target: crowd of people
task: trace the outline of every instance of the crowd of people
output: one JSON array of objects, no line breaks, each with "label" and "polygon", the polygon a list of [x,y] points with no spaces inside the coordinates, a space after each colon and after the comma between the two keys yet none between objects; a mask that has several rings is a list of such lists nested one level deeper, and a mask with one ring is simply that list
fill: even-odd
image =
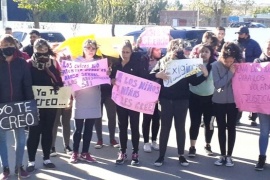
[{"label": "crowd of people", "polygon": [[[214,130],[213,124],[216,119],[218,130],[218,137],[220,148],[220,157],[213,163],[218,166],[225,165],[229,167],[234,166],[232,157],[236,135],[236,126],[242,114],[238,110],[235,103],[232,85],[232,79],[236,71],[235,63],[253,62],[258,63],[270,61],[270,40],[266,42],[263,52],[257,42],[250,38],[248,27],[242,27],[236,32],[238,39],[234,42],[224,42],[225,28],[219,26],[214,32],[206,31],[202,38],[202,42],[191,49],[183,39],[173,39],[169,42],[166,54],[162,54],[160,48],[154,47],[148,48],[146,55],[136,51],[130,41],[125,41],[121,47],[119,59],[115,62],[108,58],[108,69],[107,73],[111,79],[111,85],[103,85],[90,87],[73,92],[69,99],[69,105],[65,108],[39,108],[39,116],[40,120],[38,125],[28,127],[28,136],[27,141],[24,127],[14,129],[16,147],[15,166],[15,173],[25,179],[36,170],[35,165],[36,155],[40,140],[43,153],[43,164],[45,168],[55,169],[56,165],[50,160],[50,156],[57,156],[57,148],[55,144],[58,126],[61,120],[64,152],[70,155],[70,163],[77,163],[82,160],[91,163],[98,161],[89,152],[94,126],[97,134],[97,141],[95,148],[99,149],[103,148],[102,125],[103,104],[105,106],[108,118],[108,125],[110,144],[120,150],[115,162],[115,164],[124,164],[127,158],[128,127],[130,123],[132,147],[131,165],[139,165],[140,113],[115,104],[111,97],[113,86],[119,86],[116,82],[116,72],[120,71],[159,83],[161,87],[158,102],[155,107],[153,115],[143,114],[142,131],[144,142],[143,150],[149,154],[152,150],[159,151],[159,156],[153,165],[160,166],[164,164],[167,145],[172,124],[174,120],[176,134],[177,152],[181,166],[188,166],[189,162],[185,159],[184,150],[186,137],[185,126],[187,115],[189,110],[191,125],[189,130],[190,144],[188,157],[196,157],[196,144],[201,123],[204,127],[206,155],[212,156],[211,141]],[[43,86],[52,86],[55,91],[65,85],[61,77],[61,66],[56,57],[57,55],[47,41],[41,38],[37,30],[30,31],[30,44],[24,47],[13,37],[11,28],[6,28],[6,34],[0,37],[0,103],[5,103],[30,100],[34,99],[32,85]],[[164,87],[163,80],[167,80],[171,77],[165,70],[171,60],[200,58],[204,61],[199,67],[201,72],[182,79],[169,87]],[[270,125],[270,115],[251,112],[250,117],[253,126],[257,125],[256,120],[257,115],[260,121],[259,160],[255,167],[256,170],[263,170],[266,159],[266,151],[268,144]],[[98,61],[104,57],[97,55],[98,46],[96,41],[88,39],[82,44],[83,54],[74,61],[84,63]],[[7,180],[10,173],[8,158],[6,131],[0,128],[0,154],[3,171],[1,175],[1,180]],[[73,146],[70,145],[71,126],[70,128],[70,119],[74,119]],[[28,155],[28,163],[25,169],[23,164],[24,148],[26,144]],[[119,144],[115,137],[117,121],[119,129]],[[82,138],[82,148],[79,147]],[[137,48],[141,45],[138,40]],[[161,133],[158,138],[159,128]],[[150,139],[150,128],[151,130],[151,142]]]}]

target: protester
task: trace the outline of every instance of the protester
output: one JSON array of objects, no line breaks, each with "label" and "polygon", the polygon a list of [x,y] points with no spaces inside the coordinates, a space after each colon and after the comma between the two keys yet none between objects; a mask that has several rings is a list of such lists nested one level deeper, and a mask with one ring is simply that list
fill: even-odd
[{"label": "protester", "polygon": [[72,108],[73,99],[71,98],[69,102],[69,103],[68,107],[64,108],[61,108],[57,109],[56,117],[54,122],[53,131],[53,136],[51,149],[50,154],[51,157],[57,156],[55,145],[57,134],[57,132],[60,121],[61,119],[62,130],[63,138],[64,152],[69,155],[73,154],[72,153],[72,150],[69,145],[70,139],[70,133],[71,128],[70,127],[70,122],[71,118]]},{"label": "protester", "polygon": [[10,27],[6,27],[5,30],[5,34],[13,35],[12,34],[12,28]]},{"label": "protester", "polygon": [[[161,107],[161,129],[159,141],[160,146],[160,150],[159,157],[154,164],[156,166],[162,166],[164,161],[169,136],[173,118],[174,118],[175,127],[179,160],[179,161],[182,166],[186,166],[190,165],[184,156],[185,136],[185,126],[186,118],[189,102],[189,84],[197,85],[204,81],[208,75],[207,69],[202,65],[200,67],[204,75],[197,77],[196,74],[182,79],[175,84],[169,87],[164,87],[163,81],[160,81],[161,87],[160,95],[159,100]],[[184,45],[184,41],[181,39],[175,39],[171,40],[168,46],[166,56],[161,59],[153,69],[151,73],[153,78],[155,77],[162,80],[169,80],[169,75],[165,73],[167,62],[178,59],[185,59],[184,52],[183,53]]]},{"label": "protester", "polygon": [[[56,108],[50,108],[48,105],[48,108],[39,108],[39,112],[40,118],[39,125],[30,127],[29,130],[29,136],[27,142],[28,155],[29,159],[27,170],[29,172],[35,172],[35,158],[40,139],[41,136],[41,142],[43,153],[43,158],[44,162],[43,163],[44,167],[51,169],[54,169],[56,166],[51,162],[50,157],[50,151],[52,143],[52,132],[57,110]],[[33,85],[38,86],[52,86],[56,90],[63,86],[63,83],[60,75],[60,71],[56,67],[56,62],[50,57],[55,55],[46,40],[39,38],[41,39],[37,39],[33,45],[34,52],[31,58],[28,62],[31,70]]]},{"label": "protester", "polygon": [[[93,128],[95,121],[101,121],[101,95],[100,86],[93,86],[95,87],[90,87],[73,92],[73,98],[72,116],[75,121],[75,130],[73,136],[73,152],[70,159],[70,163],[76,163],[80,160],[90,163],[96,162],[96,159],[91,156],[89,152],[90,143],[92,138],[92,134]],[[96,55],[98,47],[96,41],[88,39],[83,44],[83,56],[76,59],[76,62],[84,63],[93,62],[101,58]],[[83,138],[83,144],[81,153],[79,156],[79,147],[81,139],[82,133],[84,127]]]},{"label": "protester", "polygon": [[33,30],[29,33],[30,37],[30,44],[24,47],[23,48],[23,52],[25,52],[31,57],[32,57],[34,50],[34,46],[33,48],[34,43],[36,40],[36,39],[40,38],[40,34],[39,31],[35,30]]},{"label": "protester", "polygon": [[217,48],[217,52],[221,52],[221,50],[225,42],[224,40],[225,34],[225,28],[220,26],[221,27],[217,27],[215,32],[217,37],[219,41],[219,44]]},{"label": "protester", "polygon": [[[248,27],[243,26],[241,27],[240,27],[238,31],[234,33],[238,34],[238,39],[237,41],[240,47],[243,51],[242,53],[244,58],[245,62],[249,62],[249,63],[253,62],[256,58],[259,58],[262,52],[260,46],[255,40],[251,39]],[[249,116],[249,120],[251,120],[251,126],[257,126],[256,120],[257,116],[257,114],[255,113],[250,113]],[[239,112],[237,118],[237,123],[239,124],[242,116],[242,112]]]},{"label": "protester", "polygon": [[[127,109],[116,104],[118,118],[118,122],[120,142],[120,151],[116,160],[116,164],[123,164],[127,159],[126,148],[127,150],[128,130],[128,125],[130,121],[131,134],[132,136],[132,142],[133,148],[131,165],[139,165],[139,158],[138,154],[140,133],[139,132],[139,117],[140,113],[132,110]],[[120,61],[116,63],[112,66],[112,74],[111,72],[112,83],[114,86],[118,86],[115,82],[116,72],[121,71],[139,77],[143,77],[145,73],[145,69],[144,69],[140,60],[136,58],[138,56],[134,56],[132,51],[132,47],[131,43],[127,39],[121,49],[120,57]]]},{"label": "protester", "polygon": [[[16,43],[11,35],[2,35],[0,42],[0,47],[1,51],[0,58],[0,103],[5,103],[32,100],[34,99],[32,88],[32,83],[31,74],[26,62],[26,61],[16,56]],[[22,178],[26,178],[30,176],[23,168],[23,161],[25,142],[25,134],[24,127],[20,127],[15,129],[14,128],[15,147],[16,151],[15,160],[15,174],[20,176]],[[1,164],[3,168],[3,172],[1,175],[0,179],[7,179],[10,174],[8,159],[7,140],[7,131],[0,128],[0,150]],[[13,155],[9,157],[14,157]]]},{"label": "protester", "polygon": [[[255,166],[255,170],[262,171],[264,168],[265,163],[266,159],[266,152],[268,145],[270,129],[270,115],[268,114],[258,113],[259,120],[260,124],[260,130],[259,145],[259,149],[260,153],[258,162]],[[270,62],[270,40],[268,40],[265,44],[264,51],[261,55],[260,58],[255,59],[254,62],[257,63]]]},{"label": "protester", "polygon": [[206,143],[205,150],[208,155],[213,155],[210,145],[214,129],[213,124],[213,115],[212,97],[214,92],[213,77],[212,78],[211,64],[216,61],[214,57],[214,51],[211,46],[205,45],[201,45],[199,48],[199,58],[202,58],[204,66],[208,69],[209,75],[205,81],[200,84],[196,86],[190,86],[190,90],[189,109],[191,124],[189,132],[190,134],[190,141],[191,147],[189,148],[189,152],[188,157],[195,157],[196,153],[196,147],[195,149],[196,141],[198,136],[201,120],[203,114],[203,119],[205,131],[205,141]]},{"label": "protester", "polygon": [[[235,71],[235,67],[234,63],[240,63],[242,59],[241,52],[240,48],[234,43],[230,42],[226,42],[223,47],[221,51],[221,55],[218,61],[213,63],[212,66],[213,79],[215,88],[212,100],[214,104],[216,119],[218,127],[218,136],[221,154],[220,158],[215,162],[215,165],[220,166],[224,164],[229,167],[234,165],[232,158],[231,158],[235,142],[236,134],[236,118],[238,110],[235,103],[232,86],[232,79],[234,75]],[[226,137],[226,128],[228,132],[228,139]],[[226,152],[226,138],[227,140],[227,155]]]},{"label": "protester", "polygon": [[[158,108],[158,104],[156,104],[153,115],[145,114],[143,114],[143,118],[142,129],[144,140],[144,146],[143,148],[145,152],[151,152],[153,147],[154,150],[159,150],[159,146],[156,141],[157,141],[157,137],[160,125],[160,117]],[[147,55],[146,55],[142,57],[142,61],[146,70],[148,70],[148,74],[150,73],[153,68],[154,68],[158,61],[161,57],[162,56],[160,48],[149,48],[148,51]],[[152,143],[149,143],[149,136],[150,124],[152,124],[151,130],[151,137]],[[157,78],[151,79],[149,76],[147,79],[155,81],[156,79]]]},{"label": "protester", "polygon": [[[115,140],[116,118],[116,106],[115,102],[111,99],[112,93],[112,85],[108,84],[103,84],[99,87],[101,87],[101,115],[103,115],[103,106],[104,104],[106,109],[108,120],[108,126],[110,141],[110,145],[116,148],[118,148],[120,147],[119,143]],[[95,146],[96,149],[99,149],[103,147],[102,128],[102,120],[97,120],[95,123],[95,127],[97,135],[98,141]],[[107,57],[108,61],[109,68],[111,69],[113,63],[111,57]]]}]

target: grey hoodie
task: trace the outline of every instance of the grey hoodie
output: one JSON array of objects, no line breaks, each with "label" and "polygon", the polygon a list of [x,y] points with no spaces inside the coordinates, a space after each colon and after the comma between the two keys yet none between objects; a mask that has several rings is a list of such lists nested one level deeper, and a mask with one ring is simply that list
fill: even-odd
[{"label": "grey hoodie", "polygon": [[234,98],[232,86],[232,80],[233,74],[229,69],[229,68],[223,65],[220,61],[215,61],[217,62],[212,63],[212,70],[214,85],[215,88],[212,100],[215,103],[224,104],[231,103],[235,103]]}]

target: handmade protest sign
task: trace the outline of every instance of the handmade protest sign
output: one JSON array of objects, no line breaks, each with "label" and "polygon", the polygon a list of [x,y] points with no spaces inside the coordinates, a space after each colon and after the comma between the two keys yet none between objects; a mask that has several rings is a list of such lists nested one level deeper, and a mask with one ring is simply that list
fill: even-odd
[{"label": "handmade protest sign", "polygon": [[270,114],[270,107],[269,109],[270,103],[270,63],[267,62],[263,63],[250,63],[236,64],[236,71],[232,80],[232,84],[235,101],[237,107],[241,111],[245,111],[257,113]]},{"label": "handmade protest sign", "polygon": [[5,103],[0,104],[0,128],[4,130],[8,130],[25,127],[26,126],[33,126],[38,125],[39,119],[38,111],[37,107],[36,102],[35,100],[30,100],[28,101]]},{"label": "handmade protest sign", "polygon": [[32,87],[36,101],[38,108],[63,108],[67,107],[71,96],[71,88],[69,87],[62,87],[58,89],[60,90],[56,90],[51,86],[32,86]]},{"label": "handmade protest sign", "polygon": [[65,84],[65,86],[70,86],[72,89],[72,91],[76,91],[90,87],[91,87],[103,84],[110,84],[110,79],[108,75],[107,76],[108,64],[107,59],[101,59],[103,60],[99,60],[90,62],[84,62],[64,61],[64,59],[61,63],[62,73],[62,78]]},{"label": "handmade protest sign", "polygon": [[151,47],[162,48],[166,48],[169,42],[170,38],[170,31],[169,27],[147,27],[144,32],[140,35],[140,39],[139,41],[140,47]]},{"label": "handmade protest sign", "polygon": [[148,114],[153,114],[154,112],[155,107],[160,91],[161,86],[158,83],[138,77],[125,73],[121,71],[117,71],[116,76],[116,85],[113,86],[112,94],[112,98],[115,103],[120,106],[131,110]]},{"label": "handmade protest sign", "polygon": [[165,87],[169,87],[173,85],[182,79],[188,77],[201,71],[199,68],[199,64],[203,64],[203,60],[198,58],[199,59],[187,59],[173,60],[168,62],[166,66],[165,72],[169,74],[170,78],[167,80],[163,80],[164,85]]}]

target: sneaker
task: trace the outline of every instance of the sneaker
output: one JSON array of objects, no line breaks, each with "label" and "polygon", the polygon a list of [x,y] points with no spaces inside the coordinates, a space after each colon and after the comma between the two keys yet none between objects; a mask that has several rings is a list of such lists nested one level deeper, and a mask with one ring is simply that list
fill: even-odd
[{"label": "sneaker", "polygon": [[252,121],[251,124],[251,126],[257,126],[257,125],[256,121]]},{"label": "sneaker", "polygon": [[144,152],[150,153],[152,151],[151,148],[151,144],[149,143],[145,143],[143,148],[144,150]]},{"label": "sneaker", "polygon": [[97,162],[96,159],[91,156],[90,153],[81,153],[80,158],[80,160],[85,161],[89,163],[92,163]]},{"label": "sneaker", "polygon": [[35,167],[35,162],[28,162],[28,166],[27,166],[26,170],[28,173],[32,173],[36,170]]},{"label": "sneaker", "polygon": [[72,150],[69,146],[67,146],[64,148],[64,152],[69,155],[71,155],[73,151]]},{"label": "sneaker", "polygon": [[120,148],[120,145],[114,138],[111,142],[111,146],[115,147],[116,148]]},{"label": "sneaker", "polygon": [[103,141],[98,141],[95,146],[96,149],[101,149],[103,146]]},{"label": "sneaker", "polygon": [[196,150],[194,146],[192,146],[189,148],[189,152],[188,157],[195,157],[196,155]]},{"label": "sneaker", "polygon": [[227,157],[226,158],[226,166],[229,167],[235,166],[234,165],[234,163],[231,157],[229,156]]},{"label": "sneaker", "polygon": [[264,155],[260,155],[259,157],[259,161],[258,162],[255,166],[255,170],[260,171],[264,170],[265,160],[266,162],[266,156]]},{"label": "sneaker", "polygon": [[154,150],[158,151],[159,150],[159,146],[156,141],[152,141],[152,144],[151,145]]},{"label": "sneaker", "polygon": [[218,160],[214,163],[215,165],[220,166],[226,163],[226,157],[224,156],[220,156]]},{"label": "sneaker", "polygon": [[73,163],[77,163],[78,161],[78,156],[79,156],[78,152],[73,152],[70,158],[70,161],[68,162]]},{"label": "sneaker", "polygon": [[116,164],[122,165],[123,163],[124,165],[124,163],[127,159],[127,154],[125,153],[119,152],[118,155],[118,159],[117,157]]},{"label": "sneaker", "polygon": [[160,157],[155,161],[154,165],[158,167],[162,166],[164,163],[164,157]]},{"label": "sneaker", "polygon": [[58,155],[57,154],[55,148],[56,147],[52,147],[50,153],[50,157],[54,157]]},{"label": "sneaker", "polygon": [[18,175],[21,177],[19,178],[26,178],[30,177],[30,174],[26,171],[24,169],[22,165],[20,168],[20,173],[19,170],[16,166],[15,171],[15,175],[19,176]]},{"label": "sneaker", "polygon": [[44,160],[43,165],[45,168],[51,169],[55,169],[56,167],[51,161],[50,159],[46,159],[48,160]]},{"label": "sneaker", "polygon": [[139,157],[138,154],[139,153],[133,153],[132,156],[131,165],[139,165],[139,158],[137,157]]},{"label": "sneaker", "polygon": [[7,180],[10,174],[10,172],[9,167],[4,167],[3,170],[2,174],[0,176],[1,180]]},{"label": "sneaker", "polygon": [[212,156],[214,154],[211,149],[211,146],[209,144],[204,147],[204,148],[206,152],[206,153],[208,156]]},{"label": "sneaker", "polygon": [[189,164],[189,163],[184,156],[181,155],[179,158],[179,161],[182,166],[188,166]]}]

